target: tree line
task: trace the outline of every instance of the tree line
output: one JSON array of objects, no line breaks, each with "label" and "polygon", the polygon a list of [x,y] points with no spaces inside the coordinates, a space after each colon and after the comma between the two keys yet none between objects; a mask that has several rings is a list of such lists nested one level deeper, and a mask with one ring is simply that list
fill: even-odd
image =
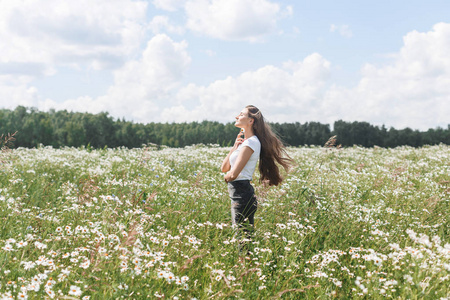
[{"label": "tree line", "polygon": [[[32,148],[41,144],[56,147],[79,147],[84,146],[98,148],[123,146],[130,148],[140,147],[145,144],[165,145],[171,147],[182,147],[195,144],[217,144],[221,146],[229,146],[233,144],[238,131],[231,122],[226,124],[210,121],[183,123],[150,123],[144,124],[127,121],[123,119],[115,119],[105,112],[97,114],[50,110],[49,112],[43,112],[36,109],[20,106],[13,110],[4,109],[0,110],[0,134],[12,133],[16,132],[14,146]],[[330,125],[317,122],[296,123],[270,123],[271,127],[281,138],[286,145],[292,146],[315,145],[324,145],[331,136],[337,135],[337,143],[346,146],[359,145],[365,147],[394,147],[404,145],[416,147],[441,143],[450,144],[450,124],[447,129],[439,128],[420,131],[407,128],[399,130],[394,128],[378,127],[365,122],[348,122],[341,120],[334,122],[332,131]]]}]

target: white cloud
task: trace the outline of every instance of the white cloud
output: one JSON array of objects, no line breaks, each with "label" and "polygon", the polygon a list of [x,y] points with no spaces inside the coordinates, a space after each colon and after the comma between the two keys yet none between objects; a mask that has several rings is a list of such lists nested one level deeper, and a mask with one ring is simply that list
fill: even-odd
[{"label": "white cloud", "polygon": [[[235,78],[231,77],[216,81],[206,87],[198,86],[192,84],[180,90],[177,96],[179,106],[165,109],[162,114],[162,119],[169,122],[174,120],[183,121],[201,120],[205,119],[225,122],[232,121],[235,114],[247,104],[257,105],[266,114],[270,121],[288,122],[299,121],[309,118],[313,114],[319,114],[314,107],[316,102],[323,98],[324,86],[329,74],[330,63],[318,54],[312,54],[300,62],[288,62],[281,68],[269,65],[252,72],[246,72]],[[198,103],[191,111],[185,103]]]},{"label": "white cloud", "polygon": [[349,25],[340,25],[340,26],[333,24],[331,24],[330,27],[330,32],[337,32],[342,36],[348,38],[349,38],[353,37],[353,33],[350,28]]},{"label": "white cloud", "polygon": [[424,130],[438,126],[445,127],[449,124],[450,104],[450,32],[450,24],[442,23],[435,25],[432,31],[422,33],[414,31],[407,34],[404,38],[404,45],[390,63],[380,66],[368,64],[363,67],[360,82],[354,87],[330,85],[330,63],[318,54],[312,54],[300,62],[287,62],[282,67],[266,66],[252,72],[245,72],[238,76],[216,81],[207,86],[188,85],[177,93],[178,106],[163,110],[162,121],[190,121],[207,119],[225,122],[232,121],[235,114],[247,104],[253,104],[259,107],[270,121],[279,122],[295,122],[318,121],[331,124],[335,121],[341,119],[348,121],[366,121],[376,125],[393,126],[398,129],[406,127]]},{"label": "white cloud", "polygon": [[114,72],[114,85],[110,87],[106,95],[97,98],[83,97],[66,101],[62,103],[57,103],[50,101],[46,101],[46,109],[53,107],[57,109],[67,109],[77,111],[97,113],[103,111],[108,111],[112,116],[121,117],[139,122],[147,122],[160,120],[159,115],[162,106],[171,104],[170,93],[179,86],[181,80],[191,60],[186,51],[187,42],[175,42],[166,35],[160,34],[151,39],[139,60],[129,61],[121,68]]},{"label": "white cloud", "polygon": [[122,62],[124,56],[132,54],[139,47],[145,30],[146,2],[142,1],[120,0],[113,1],[105,0],[90,1],[86,0],[75,1],[63,0],[16,0],[16,1],[1,1],[0,21],[0,64],[17,63],[36,65],[41,63],[44,67],[42,73],[46,73],[56,65],[90,65],[94,68],[103,68],[116,65]]},{"label": "white cloud", "polygon": [[128,62],[119,70],[115,71],[115,81],[117,86],[136,85],[144,87],[149,94],[164,92],[174,88],[177,83],[181,80],[183,75],[191,60],[186,51],[187,43],[184,41],[178,43],[174,41],[165,34],[160,34],[155,36],[149,41],[140,61],[132,61]]},{"label": "white cloud", "polygon": [[263,36],[273,32],[276,28],[278,19],[292,12],[292,8],[288,6],[286,14],[280,7],[280,5],[266,0],[188,0],[185,6],[187,17],[187,27],[192,30],[211,37],[226,40],[244,40],[254,42],[262,39]]},{"label": "white cloud", "polygon": [[186,1],[187,0],[153,0],[153,3],[155,7],[168,11],[175,11],[183,7],[183,6]]},{"label": "white cloud", "polygon": [[381,66],[366,64],[362,69],[362,77],[357,86],[353,88],[334,87],[327,92],[323,106],[335,108],[335,116],[349,120],[367,121],[379,125],[384,124],[398,128],[409,127],[423,130],[434,127],[438,124],[445,127],[449,124],[450,104],[450,58],[448,54],[450,50],[450,24],[440,23],[434,26],[432,31],[422,33],[415,31],[408,33],[404,38],[404,44],[392,63]]},{"label": "white cloud", "polygon": [[14,109],[19,105],[30,107],[33,106],[35,107],[38,106],[38,93],[36,88],[30,85],[32,79],[30,76],[22,75],[17,76],[5,75],[0,75],[0,108]]},{"label": "white cloud", "polygon": [[183,34],[184,32],[184,28],[180,26],[176,26],[171,24],[168,17],[166,16],[155,16],[151,21],[149,24],[149,29],[155,34],[161,33],[165,31],[165,32],[177,34]]}]

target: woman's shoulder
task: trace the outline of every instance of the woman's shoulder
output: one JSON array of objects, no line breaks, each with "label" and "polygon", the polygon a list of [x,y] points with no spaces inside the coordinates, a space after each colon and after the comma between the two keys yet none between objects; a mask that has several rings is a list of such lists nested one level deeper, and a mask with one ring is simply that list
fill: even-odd
[{"label": "woman's shoulder", "polygon": [[249,138],[248,139],[249,141],[260,144],[260,142],[257,136],[255,135],[254,135]]},{"label": "woman's shoulder", "polygon": [[243,145],[246,146],[248,146],[254,150],[256,149],[254,148],[259,149],[261,146],[261,144],[257,136],[255,135],[254,135],[244,141]]}]

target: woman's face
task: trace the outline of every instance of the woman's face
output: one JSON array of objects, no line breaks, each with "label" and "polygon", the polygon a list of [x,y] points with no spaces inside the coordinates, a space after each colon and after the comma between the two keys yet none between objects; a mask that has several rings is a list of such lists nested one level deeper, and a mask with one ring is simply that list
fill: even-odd
[{"label": "woman's face", "polygon": [[234,118],[236,119],[235,126],[241,128],[245,128],[251,126],[253,122],[253,120],[250,116],[249,118],[248,110],[249,109],[245,108]]}]

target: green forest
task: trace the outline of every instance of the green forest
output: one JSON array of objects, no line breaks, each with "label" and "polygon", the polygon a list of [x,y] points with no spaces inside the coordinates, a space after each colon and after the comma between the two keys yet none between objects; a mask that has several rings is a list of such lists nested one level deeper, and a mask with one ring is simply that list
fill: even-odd
[{"label": "green forest", "polygon": [[[17,132],[15,136],[14,147],[23,147],[32,148],[41,145],[57,147],[74,147],[111,148],[123,146],[129,148],[141,147],[148,144],[163,145],[171,147],[182,147],[195,144],[217,144],[221,146],[230,146],[234,141],[238,132],[232,123],[223,124],[219,122],[209,121],[185,123],[153,123],[143,124],[114,118],[105,112],[97,114],[50,110],[49,112],[43,112],[36,109],[20,106],[13,110],[4,109],[0,110],[0,135]],[[292,146],[315,145],[323,145],[332,136],[337,135],[337,143],[344,147],[356,145],[364,147],[393,147],[405,145],[416,147],[443,143],[450,145],[450,124],[445,128],[437,128],[424,131],[413,130],[409,128],[399,129],[375,126],[365,122],[348,122],[339,120],[334,122],[332,131],[329,124],[322,124],[318,122],[294,123],[270,123],[271,127],[279,136],[286,145]]]}]

